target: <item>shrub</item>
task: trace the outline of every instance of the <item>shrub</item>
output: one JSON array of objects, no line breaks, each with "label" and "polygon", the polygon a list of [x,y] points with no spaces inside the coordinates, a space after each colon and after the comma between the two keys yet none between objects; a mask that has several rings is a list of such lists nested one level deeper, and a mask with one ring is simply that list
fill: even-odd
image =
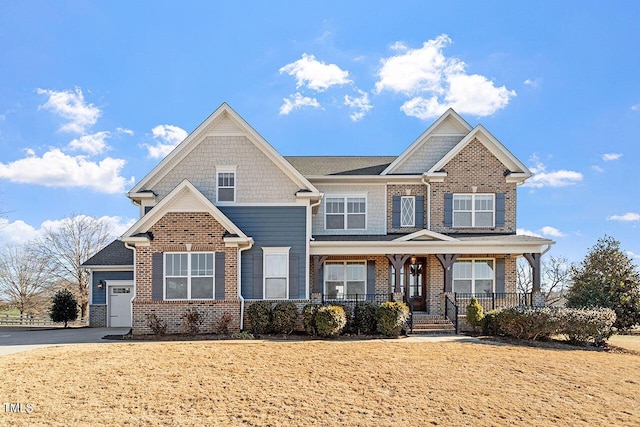
[{"label": "shrub", "polygon": [[407,305],[402,302],[385,302],[378,308],[378,323],[377,328],[379,332],[388,337],[397,337],[405,326],[409,316],[409,309]]},{"label": "shrub", "polygon": [[306,333],[313,336],[317,336],[316,321],[316,315],[318,310],[321,306],[318,304],[308,304],[303,307],[302,311],[303,321],[303,326]]},{"label": "shrub", "polygon": [[501,310],[491,310],[485,313],[482,320],[481,324],[482,328],[482,333],[485,335],[499,335],[498,330],[499,330],[497,322],[497,316]]},{"label": "shrub", "polygon": [[316,330],[319,336],[324,337],[334,337],[340,334],[346,324],[346,318],[344,310],[342,306],[334,306],[331,305],[327,306],[323,306],[318,308],[315,316]]},{"label": "shrub", "polygon": [[214,325],[214,329],[215,333],[221,335],[225,335],[229,334],[229,326],[233,320],[233,315],[228,312],[224,312],[220,317],[215,320]]},{"label": "shrub", "polygon": [[249,340],[253,340],[254,338],[253,334],[247,331],[243,331],[241,332],[237,332],[232,334],[231,337],[234,339]]},{"label": "shrub", "polygon": [[571,342],[584,344],[592,340],[595,346],[603,346],[613,333],[613,326],[616,321],[616,314],[614,310],[606,308],[598,308],[594,309],[565,309],[562,311],[563,315],[561,320],[563,328],[563,331]]},{"label": "shrub", "polygon": [[466,320],[469,325],[473,327],[473,332],[476,333],[478,327],[482,325],[482,320],[484,316],[483,309],[482,305],[478,301],[474,296],[467,305],[466,312]]},{"label": "shrub", "polygon": [[146,314],[147,326],[150,328],[154,335],[158,336],[161,335],[165,335],[167,327],[166,322],[158,318],[155,313]]},{"label": "shrub", "polygon": [[272,317],[272,311],[271,304],[266,301],[258,301],[251,303],[247,310],[248,319],[251,327],[251,332],[258,335],[268,333],[271,325]]},{"label": "shrub", "polygon": [[353,324],[353,311],[352,307],[348,304],[342,303],[332,303],[331,305],[343,308],[345,315],[345,325],[341,333],[351,333],[355,331]]},{"label": "shrub", "polygon": [[57,291],[53,298],[49,313],[53,322],[64,322],[64,327],[67,328],[68,322],[76,320],[78,316],[78,304],[73,294],[67,289]]},{"label": "shrub", "polygon": [[353,327],[356,333],[369,334],[375,333],[377,331],[378,313],[378,306],[372,302],[366,301],[368,302],[358,302],[354,308],[353,321]]},{"label": "shrub", "polygon": [[187,334],[191,335],[195,335],[200,333],[200,328],[203,323],[205,319],[203,313],[194,308],[193,309],[189,309],[180,317],[183,321],[182,328]]},{"label": "shrub", "polygon": [[287,301],[285,302],[279,302],[274,305],[272,316],[272,328],[275,333],[282,334],[288,334],[292,333],[295,327],[298,313],[296,305],[293,302]]}]

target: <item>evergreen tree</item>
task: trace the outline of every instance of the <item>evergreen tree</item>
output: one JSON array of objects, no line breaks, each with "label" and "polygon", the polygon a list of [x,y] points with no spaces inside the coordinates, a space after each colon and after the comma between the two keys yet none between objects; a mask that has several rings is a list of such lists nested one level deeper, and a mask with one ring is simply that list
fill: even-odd
[{"label": "evergreen tree", "polygon": [[627,329],[640,323],[640,273],[630,257],[620,249],[620,242],[609,236],[599,239],[595,245],[591,248],[582,262],[571,268],[572,285],[567,294],[567,307],[602,307],[609,308],[615,311],[617,318],[614,326],[620,329]]},{"label": "evergreen tree", "polygon": [[53,322],[64,322],[64,327],[67,328],[68,322],[76,320],[78,316],[78,304],[73,294],[68,289],[62,289],[54,295],[50,311],[50,316]]}]

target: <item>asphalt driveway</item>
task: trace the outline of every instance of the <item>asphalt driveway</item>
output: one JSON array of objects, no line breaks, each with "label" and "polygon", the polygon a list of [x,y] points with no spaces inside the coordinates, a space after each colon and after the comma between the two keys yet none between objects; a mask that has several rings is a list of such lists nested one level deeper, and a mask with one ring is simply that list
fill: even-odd
[{"label": "asphalt driveway", "polygon": [[48,328],[5,326],[0,326],[0,356],[44,347],[84,343],[108,343],[113,341],[102,339],[107,335],[123,335],[129,332],[129,328],[90,328],[86,327],[66,328]]}]

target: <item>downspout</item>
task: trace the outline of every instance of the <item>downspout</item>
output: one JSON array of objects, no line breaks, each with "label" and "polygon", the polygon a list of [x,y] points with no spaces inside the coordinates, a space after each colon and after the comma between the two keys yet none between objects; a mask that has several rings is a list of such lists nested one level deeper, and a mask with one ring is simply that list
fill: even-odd
[{"label": "downspout", "polygon": [[131,313],[132,327],[129,333],[130,334],[132,334],[133,330],[133,301],[136,299],[137,293],[136,274],[137,276],[136,267],[136,255],[135,246],[130,246],[130,244],[126,242],[124,242],[124,246],[128,249],[133,251],[133,284],[134,292],[133,296],[131,300]]},{"label": "downspout", "polygon": [[545,254],[551,249],[551,245],[549,244],[545,250],[541,252],[541,256]]},{"label": "downspout", "polygon": [[241,304],[240,309],[240,329],[242,332],[244,325],[244,318],[245,300],[241,292],[241,264],[242,266],[241,257],[241,252],[242,252],[251,248],[252,244],[251,243],[244,247],[238,247],[238,269],[237,286],[238,298]]},{"label": "downspout", "polygon": [[426,180],[427,178],[425,174],[423,174],[421,180],[421,181],[427,188],[427,230],[431,230],[431,187],[430,183]]}]

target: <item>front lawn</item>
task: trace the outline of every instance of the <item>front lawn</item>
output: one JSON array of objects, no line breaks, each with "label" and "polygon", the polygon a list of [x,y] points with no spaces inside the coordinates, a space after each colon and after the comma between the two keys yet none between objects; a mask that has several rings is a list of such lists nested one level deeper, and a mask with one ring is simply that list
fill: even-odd
[{"label": "front lawn", "polygon": [[236,342],[232,341],[94,344],[43,349],[0,357],[0,394],[3,402],[30,404],[32,413],[0,412],[1,425],[368,425],[640,425],[640,355],[573,349],[547,349],[486,342],[408,342],[404,340],[374,340],[366,341]]}]

